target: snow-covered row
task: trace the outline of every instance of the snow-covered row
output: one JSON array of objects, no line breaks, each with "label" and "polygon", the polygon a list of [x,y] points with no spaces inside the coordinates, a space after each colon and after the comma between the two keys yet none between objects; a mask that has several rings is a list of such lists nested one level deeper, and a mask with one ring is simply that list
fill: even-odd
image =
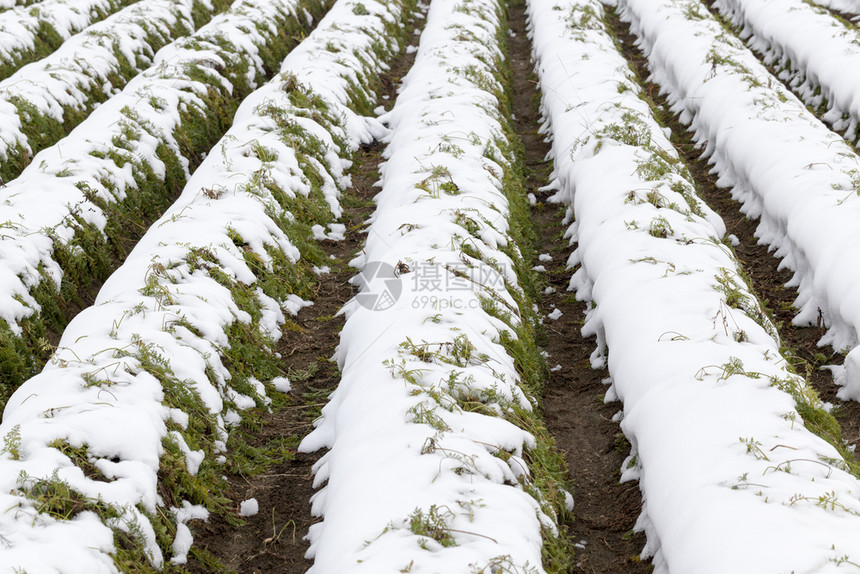
[{"label": "snow-covered row", "polygon": [[[689,124],[720,177],[718,184],[732,187],[732,197],[742,202],[745,215],[761,219],[755,235],[773,247],[783,266],[795,271],[788,285],[798,288],[796,324],[825,324],[829,329],[820,342],[844,350],[855,349],[860,341],[860,252],[848,247],[860,243],[860,159],[848,143],[830,130],[772,76],[739,39],[729,34],[698,0],[624,0],[622,16],[630,22],[649,61],[653,77],[665,92],[682,121]],[[835,371],[841,398],[860,398],[860,351],[851,351],[843,368]]]},{"label": "snow-covered row", "polygon": [[32,5],[14,8],[0,13],[0,79],[7,77],[23,65],[37,60],[49,54],[59,47],[63,42],[95,22],[136,0],[43,0]]},{"label": "snow-covered row", "polygon": [[824,9],[811,5],[803,0],[715,0],[714,4],[722,14],[741,30],[741,35],[754,50],[764,55],[766,62],[780,70],[779,77],[795,90],[805,102],[813,108],[827,110],[821,118],[852,142],[857,142],[860,137],[857,130],[860,119],[860,31],[856,26],[843,23],[832,16]]},{"label": "snow-covered row", "polygon": [[209,0],[147,0],[128,7],[75,35],[49,56],[23,67],[0,84],[0,180],[7,182],[19,175],[35,153],[53,144],[68,133],[98,105],[121,90],[132,77],[152,64],[155,52],[163,46],[195,29],[194,14],[208,16],[215,9]]},{"label": "snow-covered row", "polygon": [[0,0],[0,10],[7,10],[18,7],[24,7],[32,4],[37,0]]},{"label": "snow-covered row", "polygon": [[602,21],[602,4],[595,0],[567,0],[553,4],[530,2],[530,20],[546,130],[552,135],[555,199],[568,204],[568,235],[577,246],[568,263],[577,269],[570,282],[578,298],[591,301],[583,334],[597,336],[599,346],[591,362],[603,365],[608,348],[609,397],[622,400],[621,427],[633,446],[621,480],[639,479],[644,509],[636,526],[647,532],[645,554],[654,556],[655,573],[716,573],[842,572],[840,565],[860,565],[860,482],[850,474],[838,450],[804,426],[826,427],[823,405],[780,355],[776,330],[745,283],[730,248],[720,242],[726,230],[721,220],[696,198],[694,184],[661,126],[654,120],[634,76]]},{"label": "snow-covered row", "polygon": [[30,6],[38,0],[0,0],[0,10],[7,10],[18,7],[23,7]]},{"label": "snow-covered row", "polygon": [[[0,435],[6,437],[0,460],[0,533],[4,542],[0,570],[18,569],[33,572],[116,572],[134,560],[160,569],[166,560],[183,564],[192,541],[186,521],[208,517],[209,511],[229,511],[230,501],[218,497],[224,485],[217,459],[224,459],[228,429],[239,422],[243,408],[268,405],[267,388],[288,389],[273,348],[286,314],[297,312],[313,292],[314,274],[313,243],[322,232],[335,239],[344,229],[333,221],[340,213],[339,198],[349,149],[339,150],[338,141],[353,148],[385,130],[376,119],[360,119],[351,108],[374,95],[355,78],[379,76],[398,44],[394,37],[405,12],[397,2],[343,0],[335,5],[316,31],[286,58],[281,74],[244,100],[232,127],[192,177],[176,204],[148,231],[123,264],[104,285],[95,304],[71,322],[51,363],[19,389],[7,406]],[[77,502],[69,512],[51,498],[59,491]]]},{"label": "snow-covered row", "polygon": [[[302,452],[330,448],[315,466],[314,514],[324,518],[309,533],[312,574],[400,572],[542,572],[542,540],[556,533],[556,512],[566,498],[557,483],[538,490],[536,436],[524,429],[533,409],[520,373],[531,379],[543,376],[534,362],[526,366],[533,315],[514,268],[521,269],[515,206],[526,211],[522,190],[513,183],[511,146],[502,109],[503,86],[498,67],[504,58],[498,46],[504,24],[499,4],[492,0],[433,0],[414,64],[405,78],[393,110],[383,118],[391,128],[377,203],[362,254],[353,262],[362,272],[355,278],[361,290],[345,307],[347,318],[336,355],[343,376],[315,428],[300,445]],[[519,349],[516,361],[509,348]]]},{"label": "snow-covered row", "polygon": [[860,17],[860,0],[813,0],[811,3],[840,12],[842,14],[851,17],[856,22],[858,17]]},{"label": "snow-covered row", "polygon": [[67,319],[67,305],[96,280],[105,278],[114,265],[114,259],[127,253],[134,233],[141,233],[144,222],[159,217],[185,183],[189,169],[193,169],[232,122],[232,115],[242,98],[277,65],[312,18],[308,10],[319,12],[319,3],[294,0],[239,0],[229,11],[218,16],[195,33],[158,51],[153,66],[133,79],[124,90],[100,106],[66,138],[39,153],[21,176],[0,189],[0,370],[6,393],[37,369],[44,321],[59,331]]}]

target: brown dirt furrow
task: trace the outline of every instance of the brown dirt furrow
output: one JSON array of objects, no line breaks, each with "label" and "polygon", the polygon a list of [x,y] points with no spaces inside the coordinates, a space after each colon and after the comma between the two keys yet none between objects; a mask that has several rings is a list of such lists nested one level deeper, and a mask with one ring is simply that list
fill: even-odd
[{"label": "brown dirt furrow", "polygon": [[515,127],[524,145],[526,170],[526,190],[538,196],[532,211],[532,219],[538,238],[537,251],[552,256],[552,262],[541,263],[547,268],[546,281],[556,291],[546,294],[540,304],[542,313],[548,314],[557,308],[563,313],[558,320],[545,319],[545,346],[551,371],[542,401],[546,424],[567,460],[575,503],[574,518],[567,523],[568,534],[576,545],[576,564],[571,566],[570,572],[595,574],[644,573],[652,571],[650,565],[639,560],[639,555],[645,543],[644,534],[631,532],[641,509],[641,497],[636,483],[620,483],[620,469],[630,450],[617,424],[611,420],[619,405],[604,404],[605,387],[602,382],[609,372],[591,369],[588,359],[595,345],[594,341],[581,336],[585,306],[566,291],[571,273],[565,265],[572,248],[563,237],[563,209],[545,201],[551,193],[540,193],[537,188],[546,185],[551,165],[544,159],[550,147],[536,130],[540,124],[539,99],[531,59],[531,47],[526,34],[524,8],[519,2],[510,7],[509,25],[514,34],[509,40],[510,57],[513,70]]},{"label": "brown dirt furrow", "polygon": [[693,175],[701,198],[723,218],[728,234],[734,234],[741,242],[734,249],[743,269],[747,274],[753,291],[765,305],[778,327],[784,356],[793,363],[799,374],[804,375],[823,400],[833,404],[836,417],[842,428],[844,439],[852,446],[860,445],[860,403],[840,400],[836,396],[837,389],[828,370],[821,370],[822,365],[841,364],[843,356],[830,347],[818,347],[817,342],[824,333],[821,326],[799,327],[791,324],[796,312],[793,303],[797,295],[796,290],[784,286],[792,278],[792,272],[779,268],[780,260],[773,256],[768,247],[759,243],[755,233],[758,223],[747,218],[740,210],[740,204],[732,199],[730,189],[716,187],[716,177],[692,139],[692,135],[669,110],[668,102],[660,92],[659,86],[651,82],[647,61],[634,43],[635,39],[628,26],[611,10],[607,10],[607,19],[622,48],[623,53],[634,69],[661,123],[672,129],[672,142]]}]

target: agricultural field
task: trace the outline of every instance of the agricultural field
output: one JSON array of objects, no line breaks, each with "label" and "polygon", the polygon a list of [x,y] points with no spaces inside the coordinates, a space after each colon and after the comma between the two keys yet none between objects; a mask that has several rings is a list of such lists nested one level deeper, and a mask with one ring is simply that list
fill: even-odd
[{"label": "agricultural field", "polygon": [[860,572],[860,248],[860,2],[854,0],[96,0],[7,0],[0,10],[0,572],[55,573],[561,573],[755,574]]}]

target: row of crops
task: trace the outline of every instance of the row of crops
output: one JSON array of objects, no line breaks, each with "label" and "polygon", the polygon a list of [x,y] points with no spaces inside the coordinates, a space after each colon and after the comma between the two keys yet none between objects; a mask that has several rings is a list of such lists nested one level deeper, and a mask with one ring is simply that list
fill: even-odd
[{"label": "row of crops", "polygon": [[[328,259],[323,242],[341,240],[351,158],[362,144],[385,143],[379,193],[362,251],[351,263],[359,271],[335,358],[342,378],[299,450],[325,452],[315,466],[308,572],[570,572],[577,561],[562,524],[574,506],[563,461],[540,416],[546,369],[540,347],[539,280],[520,143],[512,119],[507,10],[498,0],[435,0],[424,6],[405,0],[289,0],[86,2],[45,1],[0,11],[0,163],[0,407],[0,570],[37,572],[180,571],[189,558],[201,560],[189,523],[236,513],[223,476],[231,434],[251,409],[268,410],[276,393],[289,389],[289,360],[275,352],[285,323],[313,301]],[[620,479],[638,480],[644,505],[638,523],[657,572],[825,572],[860,565],[860,488],[857,466],[828,407],[783,358],[778,330],[749,286],[720,216],[708,207],[607,26],[605,11],[616,9],[632,28],[657,84],[747,215],[760,219],[757,234],[795,275],[797,323],[827,326],[822,342],[848,352],[844,366],[832,367],[843,398],[860,399],[860,296],[855,245],[860,193],[856,72],[858,29],[832,13],[851,14],[847,1],[820,8],[798,0],[620,0],[614,9],[593,0],[526,2],[540,102],[553,168],[545,190],[568,209],[557,230],[571,240],[570,290],[589,303],[582,334],[597,338],[591,365],[610,369],[607,398],[622,401],[621,428],[633,448]],[[376,117],[378,81],[407,43],[414,18],[427,18],[414,61],[391,111]],[[50,43],[25,41],[24,28]]]},{"label": "row of crops", "polygon": [[[435,0],[431,5],[414,64],[405,78],[393,109],[381,119],[390,127],[380,188],[363,252],[352,264],[365,271],[360,293],[349,305],[336,357],[343,376],[315,429],[299,447],[304,450],[330,448],[315,467],[315,483],[324,485],[314,497],[314,513],[323,518],[309,532],[314,573],[423,571],[438,572],[536,572],[543,554],[564,546],[556,541],[558,514],[569,505],[559,461],[535,412],[543,375],[535,345],[531,255],[520,247],[528,244],[528,221],[515,141],[506,116],[505,57],[499,46],[504,33],[504,18],[496,1]],[[395,302],[373,301],[368,295],[383,293],[394,273],[368,272],[378,262],[398,262],[401,291]],[[549,556],[562,568],[561,555]]]}]

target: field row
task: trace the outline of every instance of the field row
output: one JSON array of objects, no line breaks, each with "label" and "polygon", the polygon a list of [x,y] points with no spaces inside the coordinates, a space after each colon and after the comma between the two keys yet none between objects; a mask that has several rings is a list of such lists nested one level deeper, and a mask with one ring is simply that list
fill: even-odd
[{"label": "field row", "polygon": [[563,465],[537,413],[546,368],[535,344],[534,281],[529,224],[516,141],[509,124],[503,46],[506,19],[497,1],[433,0],[414,64],[404,79],[393,109],[381,118],[390,127],[375,213],[369,221],[367,242],[357,258],[359,293],[345,306],[346,319],[336,356],[342,377],[315,428],[299,446],[303,452],[329,448],[315,466],[314,514],[323,517],[308,533],[313,574],[360,572],[543,572],[542,564],[560,573],[570,564],[559,530],[559,516],[573,504],[564,487]]},{"label": "field row", "polygon": [[0,151],[0,178],[5,182],[12,181],[29,164],[36,153],[65,137],[99,105],[120,91],[135,76],[152,65],[156,51],[171,42],[191,33],[229,5],[222,0],[217,9],[198,0],[167,1],[161,0],[146,0],[132,5],[75,35],[49,55],[20,69],[10,77],[0,82],[0,133],[3,142]]}]

